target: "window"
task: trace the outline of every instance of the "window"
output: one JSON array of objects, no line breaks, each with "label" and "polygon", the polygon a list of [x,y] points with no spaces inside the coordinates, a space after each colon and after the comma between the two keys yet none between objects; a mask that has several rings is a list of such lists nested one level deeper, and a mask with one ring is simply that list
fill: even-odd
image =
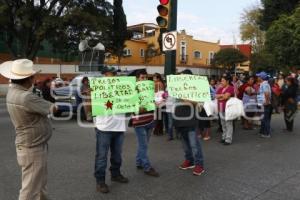
[{"label": "window", "polygon": [[140,57],[145,57],[145,50],[144,49],[140,49]]},{"label": "window", "polygon": [[197,59],[202,59],[202,55],[200,51],[194,51],[194,58]]},{"label": "window", "polygon": [[132,54],[131,55],[131,50],[129,49],[124,49],[123,54],[123,56],[127,57],[125,56],[131,56]]},{"label": "window", "polygon": [[209,55],[208,64],[211,64],[213,59],[215,55],[215,52],[211,51],[210,50]]}]

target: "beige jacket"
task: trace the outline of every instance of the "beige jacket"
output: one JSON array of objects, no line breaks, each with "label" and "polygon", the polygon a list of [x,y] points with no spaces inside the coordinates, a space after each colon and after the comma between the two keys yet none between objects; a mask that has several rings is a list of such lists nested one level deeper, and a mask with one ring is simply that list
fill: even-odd
[{"label": "beige jacket", "polygon": [[52,103],[48,102],[34,94],[29,90],[19,85],[15,84],[11,84],[6,98],[7,106],[8,111],[16,132],[16,141],[15,139],[16,146],[22,146],[30,148],[43,144],[47,143],[50,138],[52,134],[52,128],[50,120],[48,117]]}]

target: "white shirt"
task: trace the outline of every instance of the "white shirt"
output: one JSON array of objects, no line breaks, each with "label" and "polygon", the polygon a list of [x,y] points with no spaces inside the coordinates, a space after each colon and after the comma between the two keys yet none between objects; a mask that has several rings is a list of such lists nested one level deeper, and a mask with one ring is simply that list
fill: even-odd
[{"label": "white shirt", "polygon": [[104,132],[125,132],[126,130],[126,121],[125,114],[118,114],[120,115],[104,116],[98,116],[94,118],[94,122],[97,129]]}]

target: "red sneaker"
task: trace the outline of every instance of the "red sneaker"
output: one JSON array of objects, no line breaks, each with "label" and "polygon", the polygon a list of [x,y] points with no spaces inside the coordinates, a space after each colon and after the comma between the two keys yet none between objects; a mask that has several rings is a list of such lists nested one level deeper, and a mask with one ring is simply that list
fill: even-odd
[{"label": "red sneaker", "polygon": [[201,165],[196,165],[193,171],[193,174],[197,176],[199,176],[205,172],[205,171]]},{"label": "red sneaker", "polygon": [[192,169],[195,167],[190,161],[186,160],[178,167],[183,170]]}]

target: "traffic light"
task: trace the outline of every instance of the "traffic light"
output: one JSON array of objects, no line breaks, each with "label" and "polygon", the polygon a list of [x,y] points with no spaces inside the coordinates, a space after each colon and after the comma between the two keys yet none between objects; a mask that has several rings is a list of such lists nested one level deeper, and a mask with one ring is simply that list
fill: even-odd
[{"label": "traffic light", "polygon": [[160,28],[167,28],[168,26],[170,6],[170,0],[160,0],[160,5],[157,6],[157,8],[159,15],[156,19],[157,23]]},{"label": "traffic light", "polygon": [[158,38],[158,42],[160,47],[161,53],[162,51],[162,34],[168,31],[169,21],[170,8],[170,4],[171,0],[160,0],[160,5],[157,6],[157,10],[159,14],[159,15],[156,19],[157,23],[160,28],[160,33]]}]

